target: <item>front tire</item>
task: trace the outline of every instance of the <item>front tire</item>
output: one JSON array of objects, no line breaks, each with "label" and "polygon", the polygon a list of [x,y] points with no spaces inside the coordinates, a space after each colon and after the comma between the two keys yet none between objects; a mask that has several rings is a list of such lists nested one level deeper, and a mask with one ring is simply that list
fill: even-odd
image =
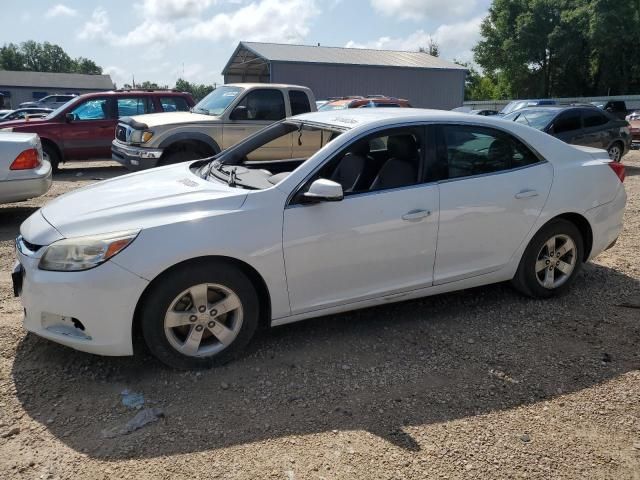
[{"label": "front tire", "polygon": [[582,267],[584,255],[584,243],[581,233],[573,223],[563,219],[556,219],[547,224],[534,236],[524,253],[517,271],[512,281],[515,288],[526,295],[536,298],[548,298],[562,293],[567,290]]},{"label": "front tire", "polygon": [[170,272],[154,284],[146,298],[141,311],[141,324],[143,336],[150,351],[161,361],[171,367],[179,369],[199,369],[222,365],[237,357],[252,338],[258,325],[259,315],[259,299],[253,284],[243,272],[234,266],[225,262],[205,262],[197,265],[190,264]]}]

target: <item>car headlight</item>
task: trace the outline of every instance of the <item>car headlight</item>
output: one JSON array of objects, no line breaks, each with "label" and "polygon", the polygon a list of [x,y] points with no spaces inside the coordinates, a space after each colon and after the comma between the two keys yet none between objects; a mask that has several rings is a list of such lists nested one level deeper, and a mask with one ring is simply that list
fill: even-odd
[{"label": "car headlight", "polygon": [[39,269],[55,271],[81,271],[93,268],[105,262],[126,248],[138,235],[140,231],[126,231],[100,235],[63,239],[48,246],[39,263]]},{"label": "car headlight", "polygon": [[131,132],[130,141],[132,143],[145,143],[149,141],[153,136],[153,132],[148,130],[142,131],[144,130],[134,130]]},{"label": "car headlight", "polygon": [[0,128],[0,132],[13,132],[13,127],[6,127],[4,128]]}]

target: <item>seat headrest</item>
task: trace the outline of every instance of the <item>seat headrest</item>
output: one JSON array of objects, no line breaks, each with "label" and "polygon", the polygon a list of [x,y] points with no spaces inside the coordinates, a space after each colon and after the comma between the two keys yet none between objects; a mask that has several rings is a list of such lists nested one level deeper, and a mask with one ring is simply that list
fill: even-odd
[{"label": "seat headrest", "polygon": [[358,141],[349,149],[348,153],[365,157],[370,154],[370,146],[369,141]]},{"label": "seat headrest", "polygon": [[414,136],[408,134],[388,136],[387,147],[389,158],[394,158],[404,160],[412,159],[417,157],[417,146]]},{"label": "seat headrest", "polygon": [[511,143],[507,141],[501,139],[493,140],[489,147],[487,155],[489,161],[498,162],[498,161],[502,162],[510,160],[513,156],[513,149]]}]

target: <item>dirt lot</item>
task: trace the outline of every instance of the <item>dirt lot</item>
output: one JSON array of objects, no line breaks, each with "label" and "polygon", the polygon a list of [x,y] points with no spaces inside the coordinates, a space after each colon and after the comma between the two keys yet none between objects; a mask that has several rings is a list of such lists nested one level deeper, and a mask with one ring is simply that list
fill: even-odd
[{"label": "dirt lot", "polygon": [[[545,302],[525,299],[503,284],[314,320],[275,329],[258,336],[245,357],[223,368],[197,373],[172,372],[144,354],[131,358],[102,358],[80,353],[25,334],[21,327],[21,307],[10,291],[9,270],[13,260],[12,242],[22,221],[45,201],[73,188],[123,172],[111,163],[75,164],[64,170],[46,198],[0,209],[0,478],[137,478],[254,478],[313,479],[348,478],[439,478],[640,479],[640,310],[623,305],[640,301],[640,151],[626,157],[628,202],[625,230],[616,247],[586,266],[569,295]],[[105,438],[104,431],[122,426],[137,413],[121,404],[123,389],[143,393],[147,406],[162,408],[165,418],[128,435]]]}]

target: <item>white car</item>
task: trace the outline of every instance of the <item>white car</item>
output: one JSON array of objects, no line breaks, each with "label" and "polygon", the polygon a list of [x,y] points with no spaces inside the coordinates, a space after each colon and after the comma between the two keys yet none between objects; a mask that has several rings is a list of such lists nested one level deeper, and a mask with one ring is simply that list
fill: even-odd
[{"label": "white car", "polygon": [[[18,258],[13,277],[24,306],[26,330],[82,351],[106,355],[132,355],[132,332],[139,330],[151,351],[164,363],[179,368],[207,367],[228,361],[243,349],[260,325],[279,325],[324,315],[510,280],[524,294],[544,298],[565,291],[584,263],[614,244],[621,230],[625,202],[624,165],[610,162],[606,151],[572,146],[534,129],[512,122],[454,113],[413,109],[358,109],[351,111],[309,113],[276,123],[211,159],[192,161],[137,173],[95,184],[55,199],[24,222],[17,240]],[[253,150],[295,144],[309,150],[309,159],[252,162]]]},{"label": "white car", "polygon": [[0,132],[0,204],[22,201],[43,195],[48,191],[52,183],[52,171],[50,163],[43,159],[43,153],[40,140],[37,134],[31,133],[12,133]]}]

